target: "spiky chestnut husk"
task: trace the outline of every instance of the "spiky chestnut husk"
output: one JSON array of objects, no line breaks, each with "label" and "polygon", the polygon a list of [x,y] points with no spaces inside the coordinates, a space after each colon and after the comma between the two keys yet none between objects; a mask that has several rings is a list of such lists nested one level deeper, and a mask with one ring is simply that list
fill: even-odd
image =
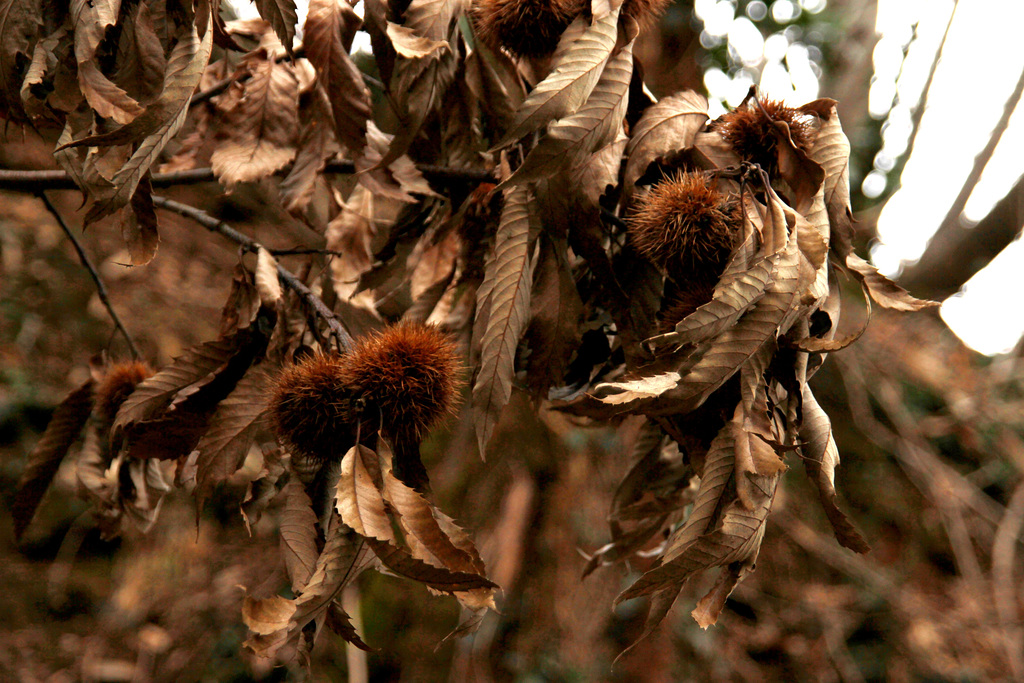
[{"label": "spiky chestnut husk", "polygon": [[486,43],[517,57],[539,57],[547,55],[554,51],[562,34],[572,21],[587,8],[586,0],[477,0],[472,13],[478,37]]},{"label": "spiky chestnut husk", "polygon": [[153,375],[153,371],[146,363],[137,361],[128,361],[114,364],[109,368],[97,387],[95,393],[94,414],[104,424],[108,425],[112,424],[119,408],[141,382]]},{"label": "spiky chestnut husk", "polygon": [[631,17],[637,21],[641,28],[647,28],[654,24],[664,13],[673,0],[624,0],[622,7],[622,14]]},{"label": "spiky chestnut husk", "polygon": [[315,353],[286,368],[279,377],[271,395],[269,403],[269,423],[280,442],[314,470],[324,463],[340,460],[354,442],[354,432],[358,417],[350,391],[343,376],[341,357]]},{"label": "spiky chestnut husk", "polygon": [[687,283],[676,292],[666,298],[658,315],[658,331],[663,334],[674,331],[676,325],[701,306],[711,301],[714,293],[714,285],[709,281],[696,281]]},{"label": "spiky chestnut husk", "polygon": [[340,379],[365,407],[364,412],[368,418],[379,417],[382,430],[389,437],[406,436],[419,439],[435,424],[452,410],[457,394],[457,378],[460,364],[454,344],[450,338],[434,326],[411,323],[398,323],[362,339],[352,351],[341,358],[339,372]]},{"label": "spiky chestnut husk", "polygon": [[710,184],[705,174],[700,171],[676,174],[654,185],[645,195],[639,196],[626,217],[627,229],[633,245],[644,256],[674,277],[682,281],[716,279],[736,242],[741,226],[737,205]]},{"label": "spiky chestnut husk", "polygon": [[743,105],[723,115],[713,124],[713,128],[728,142],[742,159],[759,165],[770,174],[775,172],[778,166],[777,153],[778,137],[773,122],[780,121],[787,123],[794,144],[799,148],[806,150],[812,141],[813,129],[811,117],[793,108],[787,107],[782,101],[766,99],[756,101],[752,99]]}]

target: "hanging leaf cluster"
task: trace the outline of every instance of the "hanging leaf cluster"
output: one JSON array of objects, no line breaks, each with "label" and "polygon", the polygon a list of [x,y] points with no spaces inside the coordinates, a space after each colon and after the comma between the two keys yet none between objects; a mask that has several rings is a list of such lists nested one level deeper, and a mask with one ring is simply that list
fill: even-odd
[{"label": "hanging leaf cluster", "polygon": [[[834,474],[839,458],[829,421],[807,384],[828,353],[854,342],[858,333],[838,337],[842,273],[863,286],[867,302],[903,311],[924,307],[851,250],[847,140],[832,99],[790,107],[752,92],[739,108],[711,122],[704,97],[685,91],[654,102],[645,92],[633,49],[641,26],[664,7],[659,1],[529,3],[507,0],[365,1],[361,18],[346,0],[311,0],[299,46],[293,0],[257,1],[262,20],[223,22],[216,1],[77,2],[42,13],[36,0],[12,0],[1,7],[0,102],[10,121],[59,130],[53,155],[89,202],[86,224],[112,215],[136,266],[156,256],[158,229],[153,184],[207,169],[227,190],[258,181],[273,186],[283,208],[324,235],[330,267],[296,279],[255,242],[256,264],[237,269],[218,338],[193,348],[155,374],[141,366],[112,365],[66,398],[32,457],[18,492],[15,523],[23,532],[60,462],[84,429],[76,472],[110,534],[125,520],[147,529],[171,485],[191,487],[201,503],[240,468],[256,444],[265,464],[240,507],[248,525],[279,499],[281,551],[290,585],[245,598],[251,648],[263,655],[308,654],[323,624],[364,648],[340,603],[341,590],[370,565],[456,596],[469,615],[455,633],[470,632],[494,603],[495,588],[469,535],[430,502],[429,476],[419,459],[420,441],[454,405],[459,364],[470,381],[465,402],[483,456],[514,390],[580,418],[610,422],[632,414],[645,421],[610,514],[612,541],[593,555],[586,571],[629,557],[662,537],[655,563],[618,600],[651,595],[647,633],[662,620],[690,576],[720,566],[719,581],[693,612],[702,627],[714,624],[731,590],[753,568],[783,471],[802,460],[840,544],[861,553],[868,545],[837,505]],[[373,76],[360,70],[350,52],[357,30],[370,34]]]}]

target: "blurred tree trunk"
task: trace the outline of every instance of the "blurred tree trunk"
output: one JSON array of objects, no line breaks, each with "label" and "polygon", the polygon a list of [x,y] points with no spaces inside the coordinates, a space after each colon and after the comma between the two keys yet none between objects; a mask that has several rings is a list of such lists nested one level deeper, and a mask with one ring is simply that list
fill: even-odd
[{"label": "blurred tree trunk", "polygon": [[838,101],[837,109],[845,131],[855,149],[870,143],[871,135],[867,132],[872,123],[868,111],[868,86],[874,71],[872,56],[876,41],[875,27],[877,12],[877,0],[862,2],[855,0],[833,0],[829,5],[828,11],[836,17],[836,31],[842,39],[832,50],[833,64],[825,70],[819,91]]}]

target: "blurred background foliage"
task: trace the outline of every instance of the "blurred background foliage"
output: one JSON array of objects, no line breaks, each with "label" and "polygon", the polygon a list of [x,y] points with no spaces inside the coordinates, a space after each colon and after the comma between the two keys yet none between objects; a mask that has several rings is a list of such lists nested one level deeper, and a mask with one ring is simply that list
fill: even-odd
[{"label": "blurred background foliage", "polygon": [[[958,681],[1018,680],[1024,678],[1021,549],[1024,514],[1024,376],[1019,353],[989,359],[966,348],[935,314],[877,314],[862,341],[831,357],[814,380],[815,392],[832,419],[843,458],[836,486],[874,550],[862,557],[836,544],[801,467],[792,467],[769,526],[757,570],[734,592],[718,625],[702,632],[688,613],[707,585],[688,586],[664,626],[612,670],[611,661],[641,630],[646,606],[635,600],[610,611],[612,598],[644,569],[643,564],[605,568],[580,581],[585,557],[609,539],[605,518],[615,485],[626,470],[635,424],[586,430],[515,397],[502,420],[487,462],[476,458],[470,425],[454,421],[428,443],[424,455],[440,506],[474,532],[493,579],[506,590],[499,609],[473,638],[439,643],[458,621],[457,604],[399,580],[368,573],[347,598],[366,642],[377,649],[360,661],[337,638],[323,637],[313,655],[316,680],[429,681],[681,681],[685,680]],[[75,497],[71,473],[62,473],[20,548],[9,524],[0,527],[0,630],[0,679],[24,681],[276,681],[296,674],[239,653],[246,633],[239,616],[243,585],[254,585],[277,550],[272,513],[247,533],[237,508],[250,473],[244,468],[196,519],[192,501],[180,493],[170,498],[151,534],[102,542]],[[899,181],[902,157],[893,154],[880,192],[863,182],[876,166],[890,107],[872,106],[869,95],[877,70],[876,4],[851,0],[699,1],[672,4],[659,25],[644,33],[637,51],[650,90],[659,97],[687,87],[710,93],[713,116],[738,103],[751,83],[764,84],[769,95],[799,104],[820,95],[834,97],[852,146],[851,183],[860,225],[860,249],[868,247],[879,207]],[[2,193],[0,219],[0,504],[7,505],[26,459],[57,402],[86,378],[88,358],[98,351],[125,354],[76,254],[35,197]],[[93,227],[81,238],[145,355],[161,365],[188,346],[213,337],[237,254],[207,234],[168,214],[159,257],[145,268],[129,269],[121,237]],[[181,188],[168,194],[205,208],[273,247],[301,244],[306,229],[261,202],[259,185],[224,196],[215,187]],[[51,168],[50,150],[29,131],[8,130],[0,149],[3,168]],[[54,194],[61,212],[80,220],[75,193]],[[863,305],[852,295],[844,324],[855,330]]]}]

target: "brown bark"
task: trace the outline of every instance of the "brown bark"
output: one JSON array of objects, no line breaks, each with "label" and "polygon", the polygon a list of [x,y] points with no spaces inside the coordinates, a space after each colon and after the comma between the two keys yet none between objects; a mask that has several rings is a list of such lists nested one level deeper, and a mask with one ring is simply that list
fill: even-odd
[{"label": "brown bark", "polygon": [[971,277],[983,268],[1017,237],[1024,225],[1024,175],[975,227],[967,227],[958,219],[953,222],[945,221],[932,239],[920,260],[905,270],[899,283],[919,297],[941,300],[956,293]]}]

